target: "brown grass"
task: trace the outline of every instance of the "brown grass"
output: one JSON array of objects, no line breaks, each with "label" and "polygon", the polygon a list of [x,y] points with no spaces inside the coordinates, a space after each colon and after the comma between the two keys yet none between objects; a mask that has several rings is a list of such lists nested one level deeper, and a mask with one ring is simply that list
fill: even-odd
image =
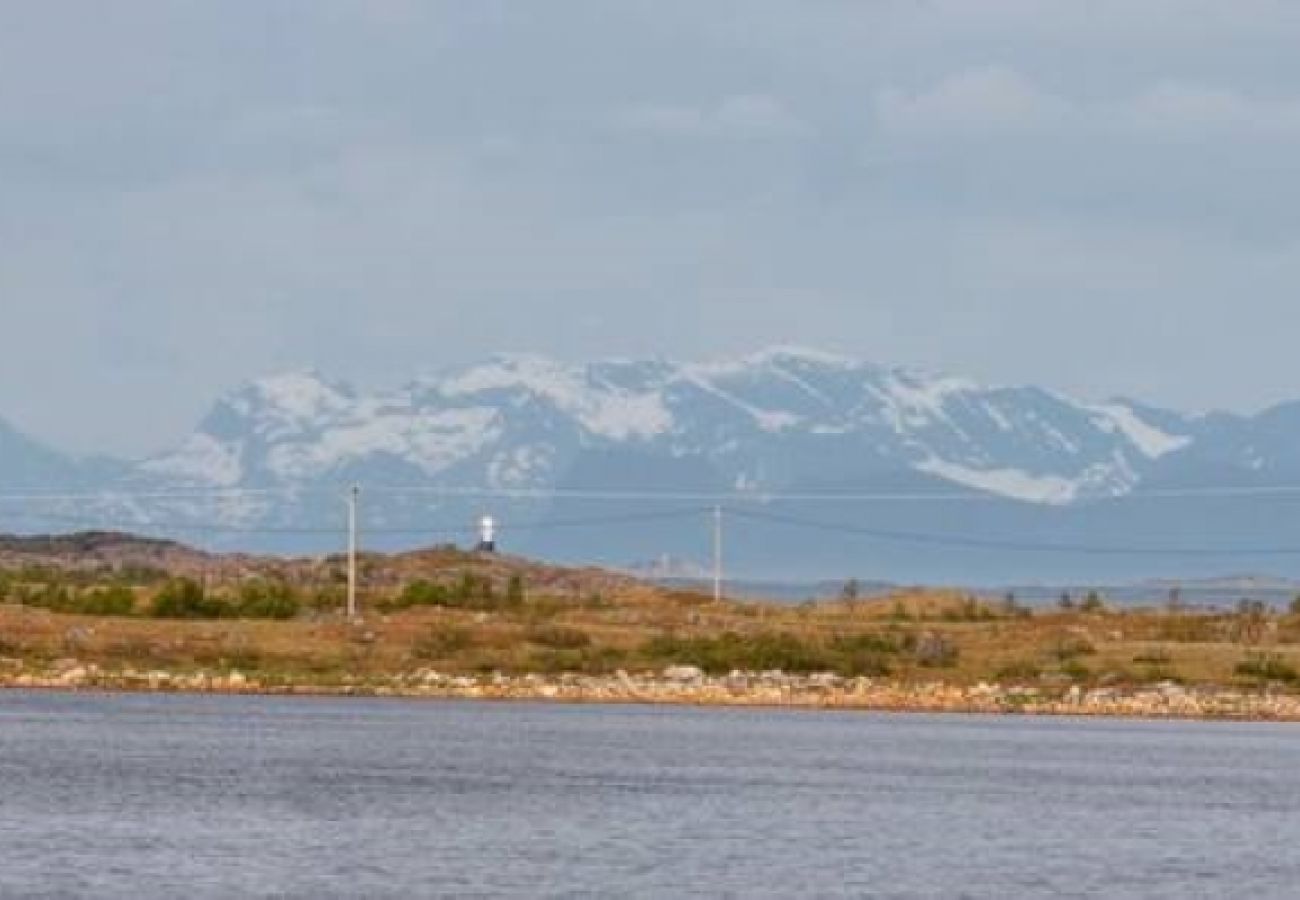
[{"label": "brown grass", "polygon": [[[1300,619],[1273,616],[1246,641],[1230,615],[1145,611],[1094,613],[1052,610],[1026,615],[950,593],[910,591],[878,601],[794,606],[722,602],[689,592],[670,592],[611,578],[597,603],[583,590],[560,595],[532,594],[522,608],[498,611],[419,607],[383,616],[371,611],[359,625],[333,614],[309,613],[294,621],[181,621],[65,615],[17,605],[0,606],[0,657],[41,663],[69,657],[107,667],[155,668],[176,671],[241,669],[291,679],[340,679],[434,667],[443,672],[607,671],[656,669],[672,661],[651,650],[655,639],[669,638],[685,646],[726,635],[729,647],[742,649],[778,638],[809,650],[808,658],[835,664],[849,647],[867,654],[864,671],[882,670],[902,681],[1128,684],[1169,679],[1201,684],[1245,683],[1237,667],[1253,654],[1263,651],[1300,670]],[[937,641],[956,650],[940,667],[928,666],[917,648]]]}]

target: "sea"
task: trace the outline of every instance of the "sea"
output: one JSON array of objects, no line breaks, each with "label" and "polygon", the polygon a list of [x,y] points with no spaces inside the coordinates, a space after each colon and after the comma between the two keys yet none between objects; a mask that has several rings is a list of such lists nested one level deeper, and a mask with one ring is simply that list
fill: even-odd
[{"label": "sea", "polygon": [[834,712],[794,710],[455,702],[372,699],[5,692],[0,694],[0,897],[839,897],[1300,897],[1300,725]]}]

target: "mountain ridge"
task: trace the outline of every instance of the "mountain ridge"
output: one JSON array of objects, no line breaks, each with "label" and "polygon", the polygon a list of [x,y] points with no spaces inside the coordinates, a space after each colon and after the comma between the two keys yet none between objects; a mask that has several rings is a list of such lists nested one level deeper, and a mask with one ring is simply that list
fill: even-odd
[{"label": "mountain ridge", "polygon": [[811,351],[777,348],[732,361],[685,364],[666,360],[606,360],[570,365],[536,355],[499,355],[479,364],[424,376],[394,390],[363,393],[305,370],[255,380],[221,398],[185,445],[141,462],[139,473],[210,486],[311,481],[337,472],[362,459],[387,456],[414,477],[464,479],[458,468],[480,462],[480,483],[493,487],[544,486],[559,477],[567,458],[579,449],[629,445],[678,457],[699,456],[714,464],[736,490],[760,490],[800,476],[799,443],[848,444],[876,467],[902,467],[962,486],[1029,502],[1066,503],[1128,492],[1150,463],[1192,442],[1190,420],[1178,419],[1183,433],[1169,433],[1120,400],[1093,405],[1035,387],[985,387],[967,379],[875,365]]},{"label": "mountain ridge", "polygon": [[[464,531],[488,507],[517,531],[555,518],[584,520],[619,512],[669,512],[671,495],[723,495],[758,504],[783,494],[894,493],[983,497],[978,510],[894,505],[807,504],[796,509],[802,516],[874,527],[1000,535],[1010,542],[1175,544],[1275,542],[1290,513],[1281,507],[1134,507],[1143,489],[1300,483],[1300,403],[1284,403],[1253,416],[1224,412],[1187,414],[1127,399],[1086,401],[1031,385],[998,385],[782,346],[735,359],[685,363],[661,358],[568,363],[533,354],[500,354],[478,363],[421,375],[389,390],[363,391],[309,369],[252,379],[219,397],[192,433],[175,447],[138,461],[89,466],[0,428],[0,462],[30,475],[13,483],[23,490],[103,492],[98,498],[40,508],[41,517],[10,515],[9,528],[112,527],[201,534],[212,543],[303,549],[315,532],[336,543],[345,485],[356,482],[381,491],[366,500],[365,521],[373,541],[408,542]],[[618,563],[663,553],[700,558],[696,532],[668,523],[630,533],[530,533],[525,550],[570,559],[599,558]],[[739,553],[782,574],[791,566],[847,568],[857,550],[830,553],[825,539],[796,539],[764,531],[776,551],[755,546]],[[979,570],[999,579],[1054,572],[1055,559],[1027,565],[1025,557],[949,553],[954,578]],[[894,578],[946,575],[916,546],[879,554]],[[641,494],[620,504],[564,496],[603,491]],[[1093,560],[1100,577],[1117,573],[1119,560]],[[1091,571],[1072,564],[1061,576],[1085,577]]]}]

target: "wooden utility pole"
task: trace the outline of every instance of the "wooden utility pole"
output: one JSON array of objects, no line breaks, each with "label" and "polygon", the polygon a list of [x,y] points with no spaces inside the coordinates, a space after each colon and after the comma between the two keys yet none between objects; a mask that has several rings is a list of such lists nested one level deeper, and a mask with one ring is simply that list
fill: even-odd
[{"label": "wooden utility pole", "polygon": [[715,602],[721,602],[723,595],[723,515],[721,506],[715,506],[714,510],[713,533],[713,585]]},{"label": "wooden utility pole", "polygon": [[347,614],[349,619],[354,620],[358,617],[357,592],[357,561],[358,539],[358,510],[360,495],[360,490],[359,486],[354,485],[349,492],[348,501],[348,557]]}]

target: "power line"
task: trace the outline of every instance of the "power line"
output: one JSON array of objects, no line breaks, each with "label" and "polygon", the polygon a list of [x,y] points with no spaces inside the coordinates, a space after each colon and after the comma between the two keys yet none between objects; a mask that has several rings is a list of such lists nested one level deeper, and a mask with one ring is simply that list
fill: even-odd
[{"label": "power line", "polygon": [[[333,528],[254,526],[247,527],[203,521],[140,521],[108,520],[46,512],[23,513],[26,518],[59,523],[94,530],[124,530],[145,529],[239,535],[337,536],[348,532],[348,527],[344,522]],[[502,527],[513,533],[587,528],[665,520],[681,519],[698,516],[703,508],[693,508],[641,513],[507,523]],[[436,525],[425,527],[386,527],[359,522],[358,527],[368,535],[411,536],[472,536],[478,532],[471,526]]]},{"label": "power line", "polygon": [[[865,502],[934,503],[952,502],[975,503],[1017,502],[1008,496],[974,490],[893,492],[889,491],[759,491],[755,492],[597,488],[502,488],[471,486],[465,487],[416,484],[412,485],[379,485],[366,488],[368,494],[419,496],[453,499],[540,501],[557,499],[632,502],[689,502],[705,504],[732,503],[757,504],[784,502],[860,503]],[[113,490],[74,493],[33,492],[0,494],[0,503],[13,504],[38,503],[158,501],[185,500],[211,501],[256,497],[335,497],[345,493],[344,489],[314,486],[286,486],[278,487],[224,487],[147,491]],[[1092,503],[1150,500],[1228,497],[1300,497],[1300,485],[1212,485],[1196,487],[1140,489],[1124,494],[1083,499]]]},{"label": "power line", "polygon": [[738,518],[834,533],[847,534],[900,542],[974,549],[991,549],[1026,552],[1090,555],[1137,556],[1211,556],[1227,557],[1300,555],[1300,547],[1239,548],[1183,547],[1132,547],[1061,543],[1044,543],[981,538],[957,535],[870,528],[847,523],[834,523],[744,509],[729,508],[727,512]]}]

